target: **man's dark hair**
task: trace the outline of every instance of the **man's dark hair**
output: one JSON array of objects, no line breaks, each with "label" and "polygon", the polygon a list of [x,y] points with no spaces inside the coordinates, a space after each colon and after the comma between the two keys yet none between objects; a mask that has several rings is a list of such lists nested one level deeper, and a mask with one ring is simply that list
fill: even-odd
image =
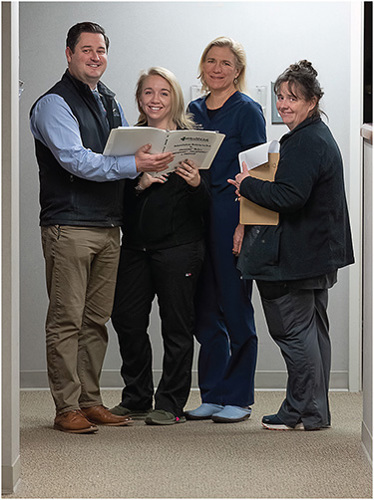
[{"label": "man's dark hair", "polygon": [[105,30],[99,25],[95,23],[89,22],[81,22],[71,27],[68,32],[66,42],[66,47],[69,47],[73,53],[77,44],[82,33],[97,33],[103,35],[105,42],[106,46],[106,50],[108,51],[109,45],[109,39],[105,33]]}]

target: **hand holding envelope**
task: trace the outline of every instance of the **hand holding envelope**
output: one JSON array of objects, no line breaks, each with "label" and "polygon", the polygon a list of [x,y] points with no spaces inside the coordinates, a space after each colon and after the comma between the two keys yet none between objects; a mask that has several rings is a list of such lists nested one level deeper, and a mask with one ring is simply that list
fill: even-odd
[{"label": "hand holding envelope", "polygon": [[236,194],[240,200],[240,224],[263,225],[277,225],[279,222],[279,214],[273,211],[260,206],[245,198],[240,196],[239,190],[242,180],[249,176],[273,183],[279,160],[279,145],[278,141],[271,141],[254,148],[244,151],[239,154],[239,163],[241,167],[241,172],[235,176],[235,179],[229,179],[228,182],[236,187]]},{"label": "hand holding envelope", "polygon": [[234,177],[236,178],[234,179],[228,179],[227,182],[235,186],[236,188],[235,194],[236,194],[238,198],[236,199],[240,199],[240,193],[239,191],[242,180],[250,175],[249,172],[248,167],[245,162],[244,160],[243,163],[241,167],[242,171]]}]

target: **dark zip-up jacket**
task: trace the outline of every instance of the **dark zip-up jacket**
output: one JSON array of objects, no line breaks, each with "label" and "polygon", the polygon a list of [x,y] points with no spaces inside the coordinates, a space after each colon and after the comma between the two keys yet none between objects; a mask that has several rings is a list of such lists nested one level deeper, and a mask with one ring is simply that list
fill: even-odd
[{"label": "dark zip-up jacket", "polygon": [[[77,177],[62,168],[50,150],[39,141],[35,140],[36,155],[39,167],[40,187],[40,225],[44,226],[60,224],[65,225],[108,227],[121,225],[123,212],[123,195],[124,181],[96,182]],[[34,107],[40,98],[48,94],[57,94],[65,100],[78,121],[83,145],[97,153],[103,152],[111,128],[115,128],[121,125],[121,118],[114,94],[103,83],[99,82],[97,88],[102,97],[103,103],[106,110],[109,126],[105,121],[89,86],[73,77],[67,70],[61,80],[36,101],[30,111],[31,116]]]},{"label": "dark zip-up jacket", "polygon": [[238,260],[238,266],[244,278],[251,278],[270,281],[297,280],[325,275],[354,262],[351,233],[344,184],[342,158],[338,147],[329,129],[320,118],[308,118],[280,139],[280,159],[274,182],[270,182],[248,177],[243,180],[240,187],[241,195],[262,206],[280,213],[279,226],[247,226],[242,250]]},{"label": "dark zip-up jacket", "polygon": [[171,173],[165,184],[155,183],[138,195],[134,189],[138,180],[127,180],[125,190],[125,201],[123,233],[123,244],[130,248],[145,250],[153,250],[167,248],[196,241],[202,238],[204,233],[204,223],[203,219],[204,211],[209,207],[209,193],[203,178],[200,185],[196,188],[191,187],[180,177],[175,173]]}]

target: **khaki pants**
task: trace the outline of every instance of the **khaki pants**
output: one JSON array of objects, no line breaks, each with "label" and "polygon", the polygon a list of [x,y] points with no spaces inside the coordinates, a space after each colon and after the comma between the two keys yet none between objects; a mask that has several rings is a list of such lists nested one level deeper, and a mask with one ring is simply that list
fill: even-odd
[{"label": "khaki pants", "polygon": [[46,267],[46,278],[49,302],[46,324],[47,359],[49,382],[57,413],[61,413],[72,410],[102,404],[99,383],[100,376],[108,341],[106,325],[112,310],[119,255],[119,228],[95,228],[71,226],[50,226],[41,228],[43,250]]}]

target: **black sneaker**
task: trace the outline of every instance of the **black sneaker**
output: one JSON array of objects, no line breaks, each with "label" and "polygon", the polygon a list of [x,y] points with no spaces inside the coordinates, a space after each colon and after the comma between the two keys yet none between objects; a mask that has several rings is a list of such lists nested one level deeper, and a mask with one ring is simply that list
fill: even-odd
[{"label": "black sneaker", "polygon": [[112,414],[122,416],[126,416],[130,417],[134,420],[144,420],[147,416],[152,410],[152,408],[151,408],[147,410],[132,410],[128,408],[124,407],[120,404],[108,410],[112,413]]},{"label": "black sneaker", "polygon": [[296,425],[295,427],[291,427],[284,424],[279,418],[277,414],[272,414],[274,415],[267,415],[262,418],[262,424],[264,428],[271,430],[305,430],[304,426],[301,422],[297,424]]}]

